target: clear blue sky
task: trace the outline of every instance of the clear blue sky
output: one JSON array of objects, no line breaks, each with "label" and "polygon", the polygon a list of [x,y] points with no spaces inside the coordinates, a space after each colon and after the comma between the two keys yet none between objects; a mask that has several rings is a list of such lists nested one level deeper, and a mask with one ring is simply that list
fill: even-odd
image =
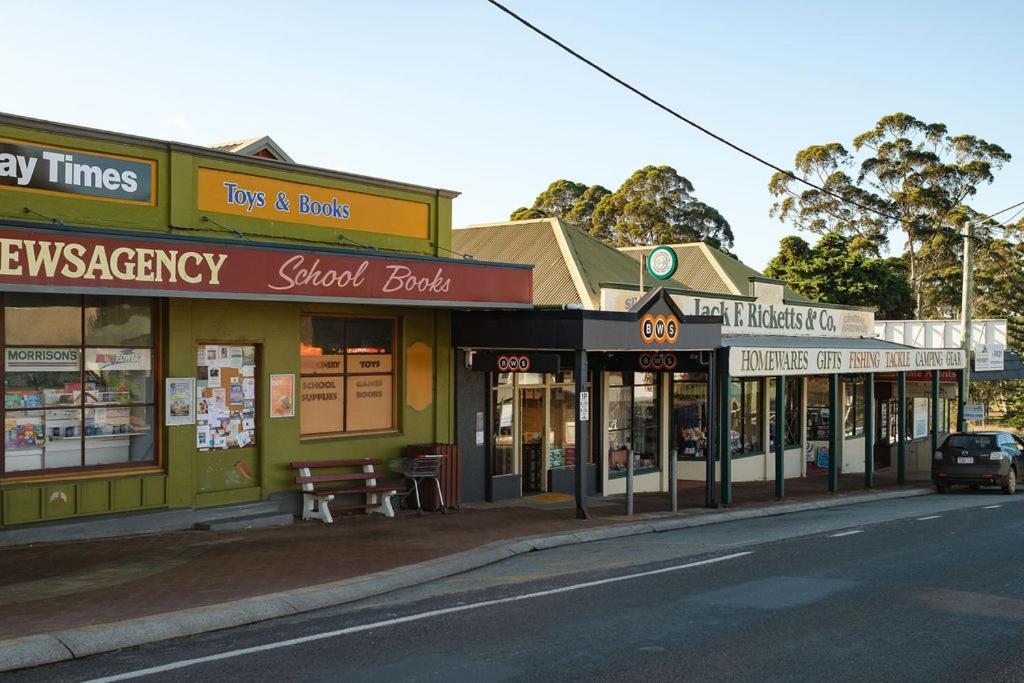
[{"label": "clear blue sky", "polygon": [[[763,267],[790,228],[768,217],[770,171],[684,126],[539,39],[482,0],[442,2],[7,2],[3,9],[4,62],[0,70],[0,111],[200,144],[269,133],[299,162],[457,190],[455,226],[503,219],[558,177],[614,188],[633,171],[647,163],[671,165],[694,183],[699,197],[718,208],[734,226],[737,253],[754,267]],[[714,130],[785,166],[807,144],[849,140],[885,114],[901,110],[1001,144],[1017,157],[974,202],[979,211],[994,211],[1024,198],[1024,176],[1022,6],[1014,2],[613,2],[508,0],[511,7],[609,68]]]}]

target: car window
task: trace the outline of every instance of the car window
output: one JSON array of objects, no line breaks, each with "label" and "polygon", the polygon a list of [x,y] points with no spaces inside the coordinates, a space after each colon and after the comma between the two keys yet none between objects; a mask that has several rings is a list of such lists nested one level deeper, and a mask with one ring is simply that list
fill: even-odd
[{"label": "car window", "polygon": [[983,450],[987,449],[992,450],[998,448],[996,437],[990,434],[956,434],[949,436],[945,445],[949,447],[966,449]]},{"label": "car window", "polygon": [[1015,442],[1018,449],[1024,449],[1024,442],[1021,438],[1014,435],[1013,438]]}]

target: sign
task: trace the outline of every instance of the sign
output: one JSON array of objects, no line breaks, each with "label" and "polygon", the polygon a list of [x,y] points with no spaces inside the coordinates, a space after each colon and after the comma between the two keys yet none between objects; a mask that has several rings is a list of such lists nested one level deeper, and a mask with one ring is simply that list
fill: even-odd
[{"label": "sign", "polygon": [[300,382],[300,433],[304,435],[336,433],[344,431],[344,378],[336,376],[326,377],[301,377]]},{"label": "sign", "polygon": [[644,344],[651,344],[674,343],[678,341],[680,324],[678,318],[674,315],[655,315],[648,313],[643,316],[640,321],[640,336]]},{"label": "sign", "polygon": [[928,433],[929,409],[929,398],[913,398],[913,439],[924,438]]},{"label": "sign", "polygon": [[5,352],[5,368],[7,372],[75,372],[81,369],[81,350],[74,348],[7,348]]},{"label": "sign", "polygon": [[729,352],[729,373],[735,377],[835,374],[852,374],[868,372],[949,369],[963,369],[965,362],[965,352],[961,349],[928,349],[882,350],[806,348],[764,348],[730,347]]},{"label": "sign", "polygon": [[0,138],[0,189],[10,189],[49,194],[78,196],[82,198],[152,205],[156,203],[155,190],[156,162],[147,160],[96,153]]},{"label": "sign", "polygon": [[184,377],[186,378],[165,378],[165,424],[169,426],[190,425],[195,423],[195,378]]},{"label": "sign", "polygon": [[590,398],[589,391],[584,391],[579,393],[579,422],[585,422],[589,421],[590,403]]},{"label": "sign", "polygon": [[484,445],[484,435],[485,431],[484,426],[484,412],[478,411],[475,415],[475,445],[480,446]]},{"label": "sign", "polygon": [[346,389],[347,418],[346,423],[346,431],[365,431],[389,429],[393,427],[393,380],[391,375],[379,376],[354,376],[347,378]]},{"label": "sign", "polygon": [[171,240],[138,239],[133,237],[95,237],[37,229],[0,231],[0,287],[19,287],[36,291],[76,292],[95,291],[106,294],[124,292],[172,296],[215,296],[222,298],[380,302],[421,302],[427,305],[449,305],[455,302],[465,306],[502,305],[527,308],[532,302],[532,270],[527,268],[430,258],[394,258],[376,255],[360,256],[335,252],[218,245]]},{"label": "sign", "polygon": [[[905,373],[907,382],[931,382],[933,371],[910,371]],[[939,373],[940,382],[958,382],[958,376],[956,370],[941,370]],[[880,373],[875,376],[876,381],[897,381],[898,377],[896,373]]]},{"label": "sign", "polygon": [[983,422],[986,418],[985,403],[966,403],[963,407],[963,412],[964,420],[978,422]]},{"label": "sign", "polygon": [[479,352],[473,354],[472,370],[488,372],[517,372],[558,373],[560,369],[560,356],[556,353],[539,353],[507,351],[489,353]]},{"label": "sign", "polygon": [[974,347],[975,352],[974,365],[974,371],[1002,371],[1004,368],[1004,353],[1005,349],[1002,345],[996,344],[976,344]]},{"label": "sign", "polygon": [[638,367],[640,371],[654,371],[663,370],[670,371],[676,368],[678,364],[678,359],[675,353],[639,353],[637,361]]},{"label": "sign", "polygon": [[289,418],[295,416],[295,402],[294,398],[295,374],[270,374],[270,418]]},{"label": "sign", "polygon": [[85,363],[87,371],[101,372],[126,371],[149,371],[151,366],[149,349],[86,348],[85,353]]},{"label": "sign", "polygon": [[[830,308],[816,305],[718,298],[714,295],[706,296],[681,295],[673,294],[672,299],[684,315],[720,316],[723,320],[722,335],[803,336],[843,338],[873,337],[874,315],[872,311]],[[640,299],[636,290],[602,289],[601,298],[602,310],[627,311]]]},{"label": "sign", "polygon": [[675,273],[678,265],[678,259],[676,254],[672,248],[667,246],[658,246],[651,251],[647,256],[647,268],[649,273],[654,277],[660,280],[670,279]]},{"label": "sign", "polygon": [[334,188],[292,182],[279,179],[199,167],[197,179],[197,206],[198,210],[341,230],[350,230],[421,239],[429,239],[429,203],[384,197]]}]

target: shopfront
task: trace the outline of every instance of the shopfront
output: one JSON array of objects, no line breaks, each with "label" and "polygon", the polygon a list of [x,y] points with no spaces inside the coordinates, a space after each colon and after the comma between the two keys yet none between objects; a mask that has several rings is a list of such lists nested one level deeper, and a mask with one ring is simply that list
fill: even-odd
[{"label": "shopfront", "polygon": [[[683,316],[663,290],[653,290],[630,312],[614,313],[573,310],[539,310],[528,313],[458,313],[453,321],[453,342],[476,377],[464,375],[459,384],[459,409],[476,410],[462,397],[476,395],[469,386],[474,380],[486,386],[486,400],[478,440],[485,442],[487,498],[492,500],[544,492],[576,493],[578,466],[584,464],[586,493],[617,493],[625,490],[628,465],[631,457],[637,492],[663,490],[667,444],[673,442],[696,457],[701,449],[708,449],[706,405],[695,399],[709,390],[709,362],[721,341],[720,318],[713,316]],[[667,428],[669,411],[676,408],[693,426],[672,434]],[[460,442],[469,442],[473,434],[460,434]],[[677,383],[679,400],[672,398]]]},{"label": "shopfront", "polygon": [[456,193],[111,133],[5,116],[0,117],[0,352],[3,356],[5,438],[0,456],[0,526],[106,513],[167,508],[199,508],[294,495],[290,460],[347,457],[395,458],[410,444],[454,442],[452,310],[530,308],[531,268],[441,257],[451,249],[450,204]]}]

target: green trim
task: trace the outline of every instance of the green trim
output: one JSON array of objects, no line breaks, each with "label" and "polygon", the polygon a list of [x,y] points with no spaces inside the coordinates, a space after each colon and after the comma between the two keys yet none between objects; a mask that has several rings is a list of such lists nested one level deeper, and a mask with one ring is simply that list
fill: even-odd
[{"label": "green trim", "polygon": [[[676,273],[678,266],[678,257],[675,252],[671,247],[663,246],[658,246],[650,251],[647,255],[646,262],[647,272],[653,277],[659,280],[666,280],[671,278]],[[664,273],[658,273],[653,270],[652,263],[654,256],[662,253],[667,254],[670,258],[671,264],[668,270]]]}]

